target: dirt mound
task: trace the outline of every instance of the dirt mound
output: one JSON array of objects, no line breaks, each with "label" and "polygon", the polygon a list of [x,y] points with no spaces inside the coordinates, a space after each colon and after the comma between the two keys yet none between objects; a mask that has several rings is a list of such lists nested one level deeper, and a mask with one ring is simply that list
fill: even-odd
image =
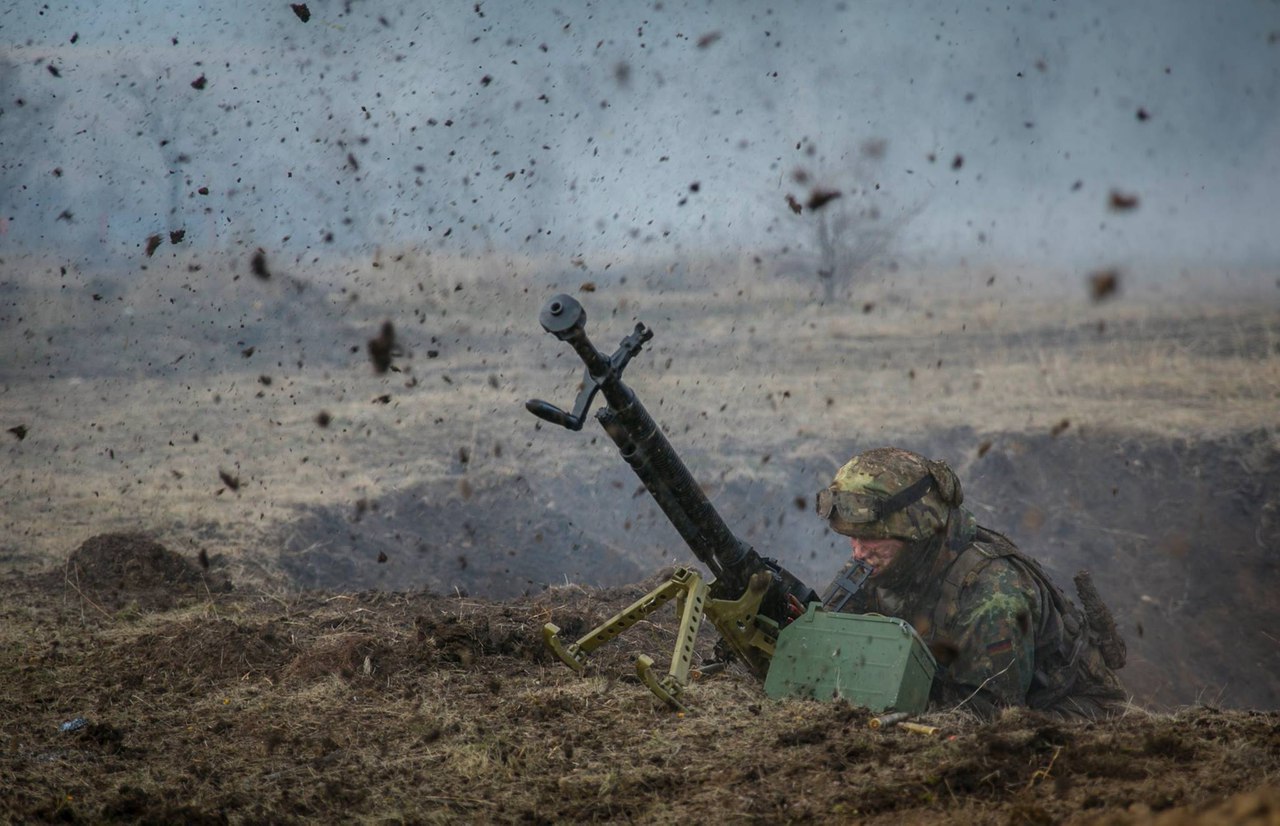
[{"label": "dirt mound", "polygon": [[1277,826],[1280,822],[1280,788],[1269,786],[1235,795],[1227,800],[1214,805],[1178,808],[1157,814],[1150,812],[1149,807],[1137,807],[1135,811],[1103,818],[1100,822],[1104,826],[1192,826]]},{"label": "dirt mound", "polygon": [[[691,685],[686,695],[695,713],[674,715],[639,683],[631,659],[642,652],[662,663],[674,644],[675,612],[660,611],[596,653],[582,675],[570,671],[541,646],[540,628],[551,620],[575,638],[648,590],[652,580],[604,590],[565,585],[507,603],[416,593],[211,594],[201,604],[143,618],[125,611],[91,625],[57,599],[63,585],[13,577],[0,580],[0,674],[8,705],[0,726],[0,821],[285,822],[346,819],[357,809],[370,819],[421,822],[679,822],[690,812],[725,812],[733,822],[1002,823],[1104,822],[1176,826],[1191,822],[1276,823],[1276,794],[1266,783],[1280,771],[1280,714],[1192,708],[1167,716],[1134,711],[1109,722],[1065,722],[1017,709],[987,723],[954,709],[922,716],[939,735],[868,727],[869,712],[843,703],[767,699],[759,682],[735,667]],[[715,642],[708,630],[696,642],[699,657]]]},{"label": "dirt mound", "polygon": [[104,672],[111,675],[111,685],[124,691],[150,686],[161,686],[168,690],[190,692],[229,679],[250,679],[275,676],[298,650],[275,622],[245,623],[218,617],[206,617],[197,622],[181,620],[164,624],[157,630],[142,634],[125,643],[101,647],[95,655],[101,658]]},{"label": "dirt mound", "polygon": [[293,658],[281,673],[284,680],[302,682],[328,676],[336,676],[350,680],[359,674],[372,675],[374,657],[381,661],[386,650],[375,638],[365,634],[349,633],[326,639]]},{"label": "dirt mound", "polygon": [[179,596],[194,594],[207,588],[212,591],[229,591],[229,582],[207,576],[182,556],[170,550],[149,535],[132,533],[99,534],[84,542],[68,556],[65,581],[84,595],[113,609],[133,602],[143,609],[161,610],[172,607]]},{"label": "dirt mound", "polygon": [[[565,579],[601,585],[633,581],[648,573],[641,560],[631,557],[596,515],[615,505],[616,490],[582,485],[575,479],[540,479],[536,487],[523,475],[471,480],[463,475],[405,486],[376,499],[362,499],[353,504],[304,507],[281,535],[280,567],[300,587],[342,590],[425,588],[436,593],[478,594],[491,599],[528,595]],[[547,499],[573,503],[566,511],[547,506]]]}]

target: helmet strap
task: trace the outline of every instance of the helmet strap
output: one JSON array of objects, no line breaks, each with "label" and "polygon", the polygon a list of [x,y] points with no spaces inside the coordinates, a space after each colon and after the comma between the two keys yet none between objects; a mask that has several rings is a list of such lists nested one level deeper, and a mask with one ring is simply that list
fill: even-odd
[{"label": "helmet strap", "polygon": [[934,486],[934,481],[931,475],[925,475],[919,480],[882,501],[879,508],[881,518],[897,512],[921,499]]},{"label": "helmet strap", "polygon": [[961,551],[973,541],[976,535],[976,520],[971,512],[961,506],[949,509],[946,531],[948,548],[956,552]]}]

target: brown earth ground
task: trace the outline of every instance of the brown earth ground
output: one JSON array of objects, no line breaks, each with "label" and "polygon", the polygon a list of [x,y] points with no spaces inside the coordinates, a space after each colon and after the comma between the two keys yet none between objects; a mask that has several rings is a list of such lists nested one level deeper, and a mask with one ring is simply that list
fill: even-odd
[{"label": "brown earth ground", "polygon": [[[271,280],[252,279],[246,260],[157,258],[136,272],[82,272],[45,261],[0,262],[0,496],[0,696],[0,818],[15,821],[672,821],[714,813],[745,821],[1279,823],[1280,576],[1280,291],[1181,293],[1126,279],[1118,295],[1091,301],[1082,275],[1046,298],[1043,277],[1011,269],[872,277],[847,302],[820,305],[816,286],[767,279],[749,257],[737,266],[683,264],[649,280],[640,269],[551,276],[545,263],[387,256],[329,271],[273,260]],[[656,571],[691,557],[592,423],[579,435],[537,425],[521,406],[532,395],[569,407],[582,368],[535,320],[544,298],[560,290],[580,296],[596,343],[606,351],[640,319],[658,334],[627,375],[735,531],[819,588],[848,552],[811,517],[812,494],[853,451],[896,442],[952,463],[980,520],[1011,535],[1062,583],[1087,566],[1129,639],[1131,711],[1112,723],[1062,723],[1021,712],[985,724],[956,709],[928,715],[940,736],[870,730],[861,709],[767,698],[753,679],[734,670],[692,686],[693,715],[673,716],[640,685],[629,659],[670,649],[673,621],[664,614],[604,651],[584,676],[573,675],[543,650],[539,628],[548,620],[579,634],[643,592]],[[397,326],[392,371],[374,372],[366,346],[388,318]]]},{"label": "brown earth ground", "polygon": [[1133,708],[1117,721],[1066,723],[1021,710],[985,724],[960,709],[923,715],[935,735],[868,727],[869,713],[848,704],[766,699],[753,678],[734,670],[692,684],[689,715],[670,712],[641,686],[628,659],[635,650],[658,654],[675,642],[670,623],[642,623],[625,643],[602,650],[582,677],[553,660],[541,643],[540,626],[551,616],[569,633],[579,633],[643,594],[645,583],[610,590],[565,586],[503,603],[419,593],[283,594],[225,592],[226,583],[144,537],[115,535],[86,542],[59,571],[2,579],[0,649],[7,708],[0,729],[0,818],[13,822],[288,822],[354,820],[385,822],[680,822],[713,814],[725,822],[1272,824],[1280,821],[1280,714],[1197,707],[1159,715]]}]

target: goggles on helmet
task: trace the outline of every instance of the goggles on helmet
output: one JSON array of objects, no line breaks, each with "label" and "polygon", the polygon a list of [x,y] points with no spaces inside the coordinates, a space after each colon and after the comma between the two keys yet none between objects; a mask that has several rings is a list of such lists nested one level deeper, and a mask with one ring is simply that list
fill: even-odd
[{"label": "goggles on helmet", "polygon": [[837,515],[846,522],[857,524],[870,523],[879,521],[882,514],[883,498],[854,492],[823,489],[818,492],[816,502],[818,515],[824,519],[831,519],[833,515]]}]

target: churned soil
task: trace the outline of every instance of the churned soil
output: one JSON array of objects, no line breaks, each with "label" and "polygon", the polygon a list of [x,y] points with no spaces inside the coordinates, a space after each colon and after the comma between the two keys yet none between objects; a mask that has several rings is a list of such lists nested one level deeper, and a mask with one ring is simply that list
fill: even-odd
[{"label": "churned soil", "polygon": [[[85,542],[55,570],[0,579],[0,690],[6,699],[0,726],[0,819],[13,822],[291,822],[358,819],[385,822],[673,822],[712,813],[734,822],[1280,824],[1280,714],[1197,706],[1157,715],[1136,707],[1112,722],[1064,722],[1020,709],[985,723],[961,709],[938,710],[918,720],[938,729],[932,736],[895,727],[871,730],[868,711],[843,703],[768,699],[755,679],[733,668],[689,686],[690,714],[672,713],[641,686],[630,661],[640,652],[660,658],[674,643],[674,617],[660,612],[599,652],[583,674],[574,674],[544,648],[541,626],[553,620],[572,640],[645,592],[657,579],[605,590],[566,585],[504,603],[423,592],[274,592],[229,586],[216,564],[208,570],[146,537],[110,534]],[[698,647],[705,654],[713,640],[704,631]]]}]

